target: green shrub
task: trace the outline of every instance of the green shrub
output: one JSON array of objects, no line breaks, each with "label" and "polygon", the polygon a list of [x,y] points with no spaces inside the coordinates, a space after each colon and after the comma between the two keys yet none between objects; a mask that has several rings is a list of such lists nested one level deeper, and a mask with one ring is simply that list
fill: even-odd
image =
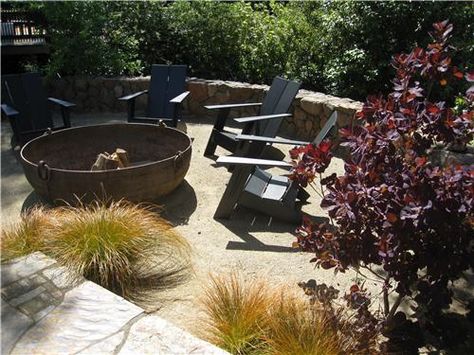
[{"label": "green shrub", "polygon": [[468,66],[474,65],[474,5],[469,2],[402,2],[394,1],[362,2],[350,1],[266,3],[201,1],[154,2],[150,1],[138,2],[61,2],[29,3],[29,6],[41,11],[46,17],[52,45],[52,56],[45,70],[50,74],[128,75],[148,74],[151,63],[188,64],[189,75],[215,79],[269,83],[275,75],[283,75],[302,81],[303,87],[341,96],[363,99],[370,93],[388,93],[393,69],[388,64],[392,53],[406,52],[415,44],[426,45],[424,35],[432,23],[448,16],[456,26],[455,35],[458,54]]},{"label": "green shrub", "polygon": [[104,2],[84,2],[73,1],[69,2],[48,2],[34,5],[40,9],[45,15],[52,48],[52,55],[46,69],[47,74],[75,75],[138,75],[143,69],[142,62],[139,57],[139,48],[135,23],[139,14],[139,5],[131,2],[126,3]]},{"label": "green shrub", "polygon": [[74,207],[56,208],[54,212],[58,221],[58,228],[48,238],[50,242],[46,249],[47,253],[69,269],[80,275],[122,295],[129,296],[139,288],[146,286],[153,286],[160,281],[164,273],[168,274],[174,271],[181,272],[184,266],[189,266],[189,246],[184,238],[174,231],[169,223],[147,208],[124,202],[114,202],[109,205],[99,203],[78,208]]},{"label": "green shrub", "polygon": [[[379,92],[388,93],[392,86],[390,80],[393,75],[393,69],[389,64],[393,53],[407,52],[416,44],[421,46],[427,44],[426,32],[431,29],[431,24],[447,18],[456,26],[454,37],[458,40],[453,44],[459,49],[458,53],[471,68],[474,63],[474,28],[473,24],[474,14],[474,4],[466,2],[407,2],[385,1],[367,2],[343,1],[326,2],[322,7],[316,7],[308,18],[314,27],[318,29],[320,48],[323,55],[320,59],[323,63],[323,80],[326,91],[339,96],[347,96],[362,100],[368,95]],[[306,14],[310,13],[310,8],[316,6],[307,4]]]}]

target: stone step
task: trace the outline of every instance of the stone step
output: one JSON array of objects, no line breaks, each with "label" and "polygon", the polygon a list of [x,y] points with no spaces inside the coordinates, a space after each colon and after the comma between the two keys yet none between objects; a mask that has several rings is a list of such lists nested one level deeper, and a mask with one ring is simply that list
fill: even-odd
[{"label": "stone step", "polygon": [[53,260],[40,253],[36,253],[2,264],[2,335],[1,354],[10,354],[111,354],[228,354],[223,350],[198,338],[155,315],[146,315],[144,310],[96,284],[81,278],[73,277]]}]

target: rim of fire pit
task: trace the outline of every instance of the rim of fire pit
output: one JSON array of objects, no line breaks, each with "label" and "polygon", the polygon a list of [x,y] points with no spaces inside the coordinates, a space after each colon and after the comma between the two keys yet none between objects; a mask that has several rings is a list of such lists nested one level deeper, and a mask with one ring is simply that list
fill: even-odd
[{"label": "rim of fire pit", "polygon": [[[45,132],[44,134],[29,141],[20,149],[20,156],[23,161],[37,168],[38,164],[31,161],[24,156],[24,150],[28,148],[29,145],[49,135],[61,134],[61,132],[91,127],[121,125],[125,126],[129,125],[150,127],[170,130],[175,131],[187,138],[189,143],[186,149],[180,152],[183,154],[192,148],[192,140],[187,134],[175,128],[166,126],[159,126],[155,124],[141,123],[122,123],[112,123],[89,125],[79,126],[58,130],[59,131]],[[58,168],[49,166],[49,169],[64,172],[68,172],[94,174],[114,171],[118,173],[122,171],[144,167],[152,165],[169,160],[174,159],[177,155],[177,153],[167,158],[130,166],[118,169],[90,170],[82,170]]]}]

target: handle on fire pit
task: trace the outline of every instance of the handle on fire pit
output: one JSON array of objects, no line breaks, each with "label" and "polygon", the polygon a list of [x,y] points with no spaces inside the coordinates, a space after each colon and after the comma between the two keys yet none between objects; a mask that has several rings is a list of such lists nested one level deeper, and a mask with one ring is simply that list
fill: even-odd
[{"label": "handle on fire pit", "polygon": [[182,156],[183,153],[180,151],[178,151],[173,160],[173,166],[176,173],[178,162],[178,161]]},{"label": "handle on fire pit", "polygon": [[49,181],[50,177],[50,169],[48,165],[45,161],[42,160],[38,162],[37,172],[40,179],[45,181]]}]

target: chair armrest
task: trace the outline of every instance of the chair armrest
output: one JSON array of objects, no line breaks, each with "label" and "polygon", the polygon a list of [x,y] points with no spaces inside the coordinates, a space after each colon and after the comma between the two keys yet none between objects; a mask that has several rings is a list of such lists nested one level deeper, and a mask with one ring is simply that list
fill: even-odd
[{"label": "chair armrest", "polygon": [[2,113],[8,117],[9,118],[13,118],[13,116],[15,116],[19,114],[19,112],[12,107],[6,104],[1,104],[1,109]]},{"label": "chair armrest", "polygon": [[148,90],[146,90],[138,92],[128,95],[118,98],[118,100],[125,101],[133,100],[134,99],[144,94],[148,94]]},{"label": "chair armrest", "polygon": [[283,144],[300,146],[309,144],[310,142],[305,141],[289,140],[291,139],[277,138],[278,137],[273,138],[262,136],[250,135],[240,134],[236,136],[237,141],[238,140],[247,141],[257,141],[269,143],[276,143]]},{"label": "chair armrest", "polygon": [[49,97],[48,100],[49,101],[53,103],[63,107],[66,108],[72,107],[76,106],[76,104],[66,101],[51,97]]},{"label": "chair armrest", "polygon": [[203,106],[207,109],[213,110],[214,109],[224,109],[239,108],[243,107],[260,106],[263,104],[261,103],[243,103],[239,104],[229,104],[215,105],[211,105]]},{"label": "chair armrest", "polygon": [[281,114],[262,115],[258,116],[252,116],[240,118],[233,119],[237,122],[242,123],[258,121],[263,120],[274,119],[279,118],[290,117],[293,115],[289,113],[283,113]]},{"label": "chair armrest", "polygon": [[247,165],[265,167],[274,167],[291,168],[293,165],[290,163],[282,161],[274,160],[257,159],[251,158],[240,157],[226,156],[221,156],[215,161],[219,165]]},{"label": "chair armrest", "polygon": [[182,102],[190,93],[191,92],[188,91],[184,92],[174,98],[170,100],[170,103],[176,103],[178,104]]}]

